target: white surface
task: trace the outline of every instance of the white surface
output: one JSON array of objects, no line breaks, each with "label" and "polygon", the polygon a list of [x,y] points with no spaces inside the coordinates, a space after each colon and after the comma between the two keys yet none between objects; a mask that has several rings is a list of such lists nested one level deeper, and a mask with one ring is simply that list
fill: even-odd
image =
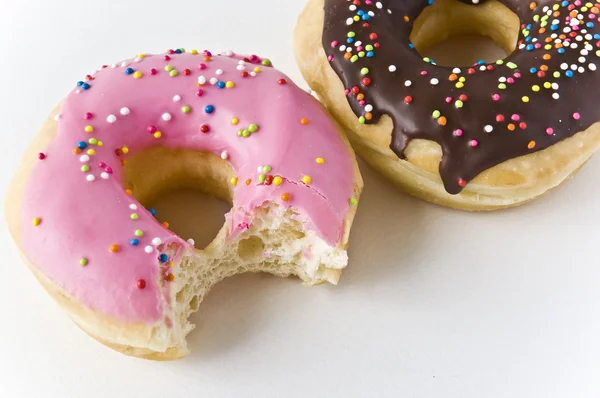
[{"label": "white surface", "polygon": [[[74,326],[37,283],[21,261],[4,225],[1,229],[2,287],[0,291],[0,397],[445,397],[600,397],[600,321],[599,186],[600,158],[596,157],[569,184],[528,206],[493,214],[467,214],[439,208],[398,193],[363,165],[366,187],[351,240],[351,262],[338,287],[303,288],[296,279],[283,280],[264,275],[245,275],[225,281],[210,294],[194,319],[198,326],[190,336],[191,356],[174,363],[156,363],[125,357],[98,344]],[[269,1],[49,0],[0,0],[0,89],[2,196],[24,149],[49,112],[82,74],[102,64],[125,58],[142,51],[157,52],[176,46],[255,52],[269,57],[295,80],[300,78],[291,48],[292,29],[304,0]]]}]

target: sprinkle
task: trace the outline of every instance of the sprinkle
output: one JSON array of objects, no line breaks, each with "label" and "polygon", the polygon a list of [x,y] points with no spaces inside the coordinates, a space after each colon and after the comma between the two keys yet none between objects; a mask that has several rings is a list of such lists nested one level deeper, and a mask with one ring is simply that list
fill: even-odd
[{"label": "sprinkle", "polygon": [[531,149],[535,148],[536,144],[536,142],[534,141],[530,141],[527,147],[529,148],[527,149]]},{"label": "sprinkle", "polygon": [[88,263],[88,259],[84,257],[82,257],[81,259],[80,257],[79,264],[82,266],[86,266]]},{"label": "sprinkle", "polygon": [[123,115],[128,115],[130,112],[129,108],[125,107],[124,107],[120,109],[120,114]]},{"label": "sprinkle", "polygon": [[176,102],[180,101],[181,100],[181,96],[180,95],[176,95],[173,97],[173,101]]},{"label": "sprinkle", "polygon": [[136,206],[138,205],[132,204],[128,207],[132,210],[137,210],[138,207]]},{"label": "sprinkle", "polygon": [[323,158],[319,157],[316,159],[316,163],[319,164],[324,164],[325,162]]},{"label": "sprinkle", "polygon": [[310,121],[306,118],[302,118],[300,121],[302,125],[307,125],[309,122]]},{"label": "sprinkle", "polygon": [[137,229],[134,233],[135,236],[140,237],[144,235],[143,231],[138,229],[138,231]]},{"label": "sprinkle", "polygon": [[235,186],[235,184],[236,186],[238,182],[238,178],[236,177],[232,177],[230,180],[231,185]]},{"label": "sprinkle", "polygon": [[580,114],[578,112],[574,112],[576,113],[572,113],[574,114],[572,115],[574,120],[579,120],[580,118]]},{"label": "sprinkle", "polygon": [[38,159],[40,160],[44,160],[46,157],[47,156],[43,153],[42,152],[38,153]]},{"label": "sprinkle", "polygon": [[275,176],[273,179],[273,184],[276,186],[278,186],[282,184],[283,180],[280,176]]},{"label": "sprinkle", "polygon": [[120,251],[120,249],[119,245],[115,244],[113,244],[109,247],[109,251],[113,253],[116,253]]},{"label": "sprinkle", "polygon": [[159,261],[163,263],[166,263],[168,260],[168,255],[163,253],[159,255]]},{"label": "sprinkle", "polygon": [[137,220],[139,219],[139,215],[136,213],[132,213],[130,216],[131,220]]},{"label": "sprinkle", "polygon": [[491,133],[493,130],[493,126],[489,125],[487,125],[484,127],[484,131],[487,133]]},{"label": "sprinkle", "polygon": [[259,130],[259,126],[255,124],[250,124],[248,128],[248,130],[250,133],[254,133],[258,131]]},{"label": "sprinkle", "polygon": [[228,160],[229,159],[229,155],[227,151],[223,151],[221,154],[221,159],[226,160]]},{"label": "sprinkle", "polygon": [[146,284],[145,280],[141,279],[140,279],[136,281],[136,285],[138,289],[145,289],[146,285]]},{"label": "sprinkle", "polygon": [[85,127],[84,130],[85,132],[90,133],[94,131],[93,127],[89,125]]},{"label": "sprinkle", "polygon": [[114,115],[109,115],[107,118],[107,122],[111,123],[115,123],[117,120],[116,116]]},{"label": "sprinkle", "polygon": [[281,200],[285,202],[289,201],[291,199],[291,195],[290,194],[286,192],[287,193],[282,193],[281,196]]},{"label": "sprinkle", "polygon": [[134,78],[139,79],[141,78],[143,74],[141,73],[143,72],[137,71],[133,74]]},{"label": "sprinkle", "polygon": [[155,249],[151,246],[146,246],[144,249],[144,251],[148,254],[152,253],[154,250]]},{"label": "sprinkle", "polygon": [[158,237],[156,237],[152,239],[152,244],[155,246],[157,246],[161,244],[162,242],[162,240]]},{"label": "sprinkle", "polygon": [[208,114],[212,114],[214,112],[215,108],[213,105],[207,105],[204,110]]},{"label": "sprinkle", "polygon": [[302,178],[302,182],[307,185],[311,183],[312,180],[311,180],[310,176],[305,176]]},{"label": "sprinkle", "polygon": [[155,139],[157,139],[161,138],[162,134],[160,131],[156,131],[153,135]]},{"label": "sprinkle", "polygon": [[170,113],[163,113],[162,116],[161,116],[164,121],[170,121],[172,117]]},{"label": "sprinkle", "polygon": [[546,129],[546,134],[548,135],[552,135],[554,132],[553,128],[550,127]]},{"label": "sprinkle", "polygon": [[432,78],[430,81],[431,84],[433,85],[437,85],[439,82],[440,81],[436,78]]},{"label": "sprinkle", "polygon": [[470,141],[469,144],[471,147],[475,147],[478,146],[479,142],[476,140],[474,139]]},{"label": "sprinkle", "polygon": [[350,203],[355,206],[356,204],[357,206],[358,201],[357,199],[353,197],[354,198],[350,198]]},{"label": "sprinkle", "polygon": [[181,110],[182,112],[187,114],[188,113],[192,110],[191,109],[189,106],[186,105],[181,108]]},{"label": "sprinkle", "polygon": [[389,71],[393,73],[394,72],[396,72],[397,68],[395,65],[390,65],[388,69]]},{"label": "sprinkle", "polygon": [[34,219],[33,217],[32,223],[34,227],[38,226],[40,225],[42,220],[40,219],[42,218],[36,217]]}]

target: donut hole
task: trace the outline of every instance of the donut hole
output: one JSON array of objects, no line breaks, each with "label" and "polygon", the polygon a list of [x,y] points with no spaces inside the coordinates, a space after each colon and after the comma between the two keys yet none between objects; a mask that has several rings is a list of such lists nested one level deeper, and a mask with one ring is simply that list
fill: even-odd
[{"label": "donut hole", "polygon": [[490,63],[505,58],[515,50],[519,34],[520,22],[518,16],[507,7],[496,0],[490,0],[483,4],[477,5],[466,4],[456,0],[436,0],[432,6],[426,7],[414,22],[410,39],[415,48],[422,57],[428,57],[434,60],[439,66],[470,66],[481,60]]},{"label": "donut hole", "polygon": [[196,248],[204,249],[214,240],[225,221],[224,215],[230,211],[232,200],[232,189],[228,181],[235,173],[229,163],[212,154],[190,150],[171,149],[159,147],[154,147],[140,152],[127,159],[124,168],[123,180],[124,188],[132,191],[134,197],[146,208],[156,210],[156,218],[162,223],[166,222],[169,229],[184,239],[193,239]]}]

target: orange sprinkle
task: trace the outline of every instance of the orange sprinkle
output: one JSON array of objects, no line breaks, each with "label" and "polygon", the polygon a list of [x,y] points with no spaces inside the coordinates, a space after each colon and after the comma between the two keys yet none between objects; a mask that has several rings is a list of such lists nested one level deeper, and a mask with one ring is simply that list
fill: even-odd
[{"label": "orange sprinkle", "polygon": [[162,225],[166,228],[168,229],[170,225],[168,222],[163,222]]},{"label": "orange sprinkle", "polygon": [[544,54],[542,58],[544,59],[542,60],[549,60],[551,59],[551,55],[549,54]]},{"label": "orange sprinkle", "polygon": [[558,17],[560,16],[560,12],[559,11],[555,11],[553,14],[554,17]]},{"label": "orange sprinkle", "polygon": [[592,12],[590,13],[597,14],[600,12],[600,10],[596,7],[592,7],[590,11]]},{"label": "orange sprinkle", "polygon": [[407,22],[411,21],[410,20],[410,19],[406,14],[404,17],[404,21]]},{"label": "orange sprinkle", "polygon": [[542,28],[540,28],[538,32],[538,33],[542,34],[546,32],[546,28],[544,27]]},{"label": "orange sprinkle", "polygon": [[515,129],[515,125],[511,123],[507,125],[508,130],[510,131],[514,131]]},{"label": "orange sprinkle", "polygon": [[204,61],[211,61],[211,57],[207,56],[205,56],[204,59]]},{"label": "orange sprinkle", "polygon": [[366,121],[367,120],[371,120],[373,116],[372,113],[369,112],[365,114]]},{"label": "orange sprinkle", "polygon": [[359,100],[363,100],[364,98],[364,94],[361,93],[357,95],[357,99]]},{"label": "orange sprinkle", "polygon": [[126,194],[131,196],[132,194],[132,190],[128,189],[125,190]]},{"label": "orange sprinkle", "polygon": [[529,5],[530,10],[534,10],[537,6],[537,3],[535,2],[531,2]]},{"label": "orange sprinkle", "polygon": [[528,145],[528,149],[532,149],[536,146],[536,142],[534,141],[530,141]]},{"label": "orange sprinkle", "polygon": [[303,118],[300,120],[301,124],[306,125],[310,122],[309,121],[307,118]]},{"label": "orange sprinkle", "polygon": [[112,244],[109,248],[110,252],[115,253],[120,251],[120,249],[119,245],[116,244]]},{"label": "orange sprinkle", "polygon": [[540,70],[545,71],[549,70],[548,69],[548,66],[546,65],[542,65],[541,67],[540,65]]},{"label": "orange sprinkle", "polygon": [[77,147],[73,149],[73,153],[75,154],[79,154],[81,153],[81,149]]},{"label": "orange sprinkle", "polygon": [[350,53],[346,52],[344,55],[344,59],[347,60],[349,60],[350,59],[352,55]]},{"label": "orange sprinkle", "polygon": [[446,117],[442,116],[439,118],[438,119],[438,124],[442,126],[445,126],[446,125],[447,121]]},{"label": "orange sprinkle", "polygon": [[450,80],[448,81],[454,81],[458,79],[458,76],[457,75],[453,73],[453,74],[450,75],[448,79]]},{"label": "orange sprinkle", "polygon": [[550,37],[547,37],[545,40],[546,43],[549,43],[553,41],[554,40]]},{"label": "orange sprinkle", "polygon": [[566,37],[566,35],[564,34],[562,34],[558,37],[562,40],[564,40]]},{"label": "orange sprinkle", "polygon": [[174,275],[172,273],[168,273],[170,274],[166,275],[164,279],[168,282],[172,282],[174,279]]},{"label": "orange sprinkle", "polygon": [[291,197],[291,195],[290,194],[286,192],[281,195],[281,200],[285,202],[289,201]]},{"label": "orange sprinkle", "polygon": [[572,11],[571,11],[569,16],[572,18],[577,18],[578,12],[574,10]]},{"label": "orange sprinkle", "polygon": [[247,179],[245,182],[247,186],[251,184],[252,180],[251,179]]}]

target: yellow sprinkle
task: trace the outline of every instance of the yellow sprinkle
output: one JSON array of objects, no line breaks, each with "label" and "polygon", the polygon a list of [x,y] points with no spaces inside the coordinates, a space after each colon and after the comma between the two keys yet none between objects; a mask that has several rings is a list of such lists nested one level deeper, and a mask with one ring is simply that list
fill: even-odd
[{"label": "yellow sprinkle", "polygon": [[89,125],[84,128],[85,132],[90,133],[94,131],[93,127]]},{"label": "yellow sprinkle", "polygon": [[460,82],[464,83],[466,80],[466,78],[464,77],[460,77],[459,79],[459,83]]},{"label": "yellow sprinkle", "polygon": [[324,164],[324,162],[325,162],[323,158],[320,157],[316,159],[316,163],[320,164]]},{"label": "yellow sprinkle", "polygon": [[552,45],[550,44],[548,44],[544,46],[545,51],[546,50],[550,50],[552,49]]},{"label": "yellow sprinkle", "polygon": [[355,16],[353,18],[355,22],[356,20],[356,22],[360,20],[360,18],[361,17]]},{"label": "yellow sprinkle", "polygon": [[162,135],[163,134],[159,131],[157,131],[153,134],[154,138],[159,139]]},{"label": "yellow sprinkle", "polygon": [[235,184],[236,186],[238,182],[238,178],[237,177],[233,177],[230,179],[230,183],[235,186]]},{"label": "yellow sprinkle", "polygon": [[137,70],[134,74],[134,78],[138,79],[142,77],[142,72],[138,71]]},{"label": "yellow sprinkle", "polygon": [[549,82],[545,82],[544,84],[544,88],[549,89],[552,87],[551,83]]},{"label": "yellow sprinkle", "polygon": [[98,141],[97,144],[97,146],[101,146],[99,147],[103,146],[103,142],[102,141]]},{"label": "yellow sprinkle", "polygon": [[254,68],[254,72],[258,73],[261,72],[261,68],[257,66],[257,67]]},{"label": "yellow sprinkle", "polygon": [[461,88],[465,87],[463,86],[465,85],[461,82],[457,82],[459,83],[456,83],[455,87],[460,89]]},{"label": "yellow sprinkle", "polygon": [[230,81],[229,80],[226,84],[226,88],[233,88],[235,86],[234,82]]},{"label": "yellow sprinkle", "polygon": [[302,178],[302,182],[307,185],[311,183],[311,178],[309,176],[305,176]]},{"label": "yellow sprinkle", "polygon": [[527,96],[523,96],[522,98],[522,102],[526,103],[529,102],[529,97]]},{"label": "yellow sprinkle", "polygon": [[541,89],[540,88],[538,85],[534,85],[533,87],[532,85],[532,91],[537,92]]},{"label": "yellow sprinkle", "polygon": [[169,262],[168,265],[171,269],[172,268],[174,267],[174,263],[173,262]]},{"label": "yellow sprinkle", "polygon": [[234,117],[231,122],[232,125],[237,125],[239,123],[239,119],[236,117]]},{"label": "yellow sprinkle", "polygon": [[277,186],[281,185],[283,181],[281,177],[279,176],[277,176],[273,178],[273,183],[276,187]]},{"label": "yellow sprinkle", "polygon": [[33,218],[32,222],[33,226],[39,226],[41,223],[41,218],[35,217],[37,218]]},{"label": "yellow sprinkle", "polygon": [[125,146],[121,148],[123,154],[127,154],[129,152],[129,148]]},{"label": "yellow sprinkle", "polygon": [[91,156],[95,155],[95,150],[93,149],[89,149],[87,152],[87,154]]},{"label": "yellow sprinkle", "polygon": [[196,49],[192,49],[191,52],[191,54],[196,55],[198,54],[198,51]]},{"label": "yellow sprinkle", "polygon": [[136,56],[141,59],[145,58],[145,54],[141,53]]}]

